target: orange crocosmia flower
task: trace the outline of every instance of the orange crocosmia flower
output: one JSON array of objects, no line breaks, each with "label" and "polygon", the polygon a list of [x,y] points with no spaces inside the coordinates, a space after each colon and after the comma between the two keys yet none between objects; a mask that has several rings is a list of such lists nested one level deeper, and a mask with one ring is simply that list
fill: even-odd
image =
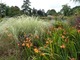
[{"label": "orange crocosmia flower", "polygon": [[77,60],[75,58],[71,58],[70,60]]},{"label": "orange crocosmia flower", "polygon": [[26,43],[26,45],[29,49],[32,45],[32,43]]},{"label": "orange crocosmia flower", "polygon": [[20,46],[19,42],[18,45],[19,46]]},{"label": "orange crocosmia flower", "polygon": [[25,41],[29,43],[30,41],[31,43],[31,39],[29,39]]},{"label": "orange crocosmia flower", "polygon": [[29,49],[30,46],[29,43],[26,43],[26,45]]},{"label": "orange crocosmia flower", "polygon": [[45,54],[43,53],[41,53],[41,56],[45,56]]},{"label": "orange crocosmia flower", "polygon": [[68,42],[70,40],[67,38],[66,37],[65,42]]},{"label": "orange crocosmia flower", "polygon": [[32,42],[31,44],[30,42],[30,46],[33,46]]},{"label": "orange crocosmia flower", "polygon": [[46,48],[48,45],[47,44],[43,47]]},{"label": "orange crocosmia flower", "polygon": [[80,30],[78,30],[78,33],[80,33]]},{"label": "orange crocosmia flower", "polygon": [[29,40],[28,36],[26,39],[27,40]]},{"label": "orange crocosmia flower", "polygon": [[50,43],[53,43],[53,41],[50,41]]},{"label": "orange crocosmia flower", "polygon": [[47,38],[47,40],[50,40],[50,38]]},{"label": "orange crocosmia flower", "polygon": [[50,41],[46,41],[46,44],[50,43],[48,42]]},{"label": "orange crocosmia flower", "polygon": [[39,36],[37,35],[36,34],[35,38],[39,39]]},{"label": "orange crocosmia flower", "polygon": [[66,35],[66,32],[63,32],[64,35]]},{"label": "orange crocosmia flower", "polygon": [[23,43],[22,46],[25,46],[25,43]]},{"label": "orange crocosmia flower", "polygon": [[59,47],[64,49],[66,46],[64,44]]},{"label": "orange crocosmia flower", "polygon": [[35,48],[34,47],[34,52],[37,53],[39,53],[39,49]]},{"label": "orange crocosmia flower", "polygon": [[62,27],[57,27],[60,29],[62,29]]},{"label": "orange crocosmia flower", "polygon": [[64,38],[66,37],[62,35],[63,40]]},{"label": "orange crocosmia flower", "polygon": [[25,43],[27,41],[22,41]]}]

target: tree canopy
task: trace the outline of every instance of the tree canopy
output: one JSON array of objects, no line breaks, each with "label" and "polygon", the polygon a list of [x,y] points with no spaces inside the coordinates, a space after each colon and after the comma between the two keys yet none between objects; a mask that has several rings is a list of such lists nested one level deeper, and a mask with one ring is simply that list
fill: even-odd
[{"label": "tree canopy", "polygon": [[70,5],[69,7],[66,3],[66,5],[62,5],[61,13],[65,16],[67,16],[71,15],[71,10]]},{"label": "tree canopy", "polygon": [[30,5],[30,1],[28,0],[24,0],[23,3],[22,8],[24,13],[28,15],[30,14],[30,9],[31,11]]},{"label": "tree canopy", "polygon": [[49,10],[47,12],[48,15],[56,15],[57,14],[55,10],[53,9]]}]

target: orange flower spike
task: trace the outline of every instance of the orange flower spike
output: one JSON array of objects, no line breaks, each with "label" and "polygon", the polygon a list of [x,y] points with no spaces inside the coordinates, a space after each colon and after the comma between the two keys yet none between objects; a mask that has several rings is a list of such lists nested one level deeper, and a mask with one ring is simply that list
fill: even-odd
[{"label": "orange flower spike", "polygon": [[41,53],[41,56],[45,56],[45,54],[43,53]]},{"label": "orange flower spike", "polygon": [[66,35],[66,32],[64,30],[63,34]]},{"label": "orange flower spike", "polygon": [[80,33],[80,30],[78,30],[78,33]]},{"label": "orange flower spike", "polygon": [[19,42],[17,45],[20,46]]},{"label": "orange flower spike", "polygon": [[65,46],[64,44],[60,46],[60,48],[64,48],[63,49],[67,47]]},{"label": "orange flower spike", "polygon": [[27,40],[29,40],[28,36],[26,39]]},{"label": "orange flower spike", "polygon": [[22,46],[25,46],[25,43],[23,43]]},{"label": "orange flower spike", "polygon": [[31,43],[26,43],[26,46],[29,48],[34,45]]},{"label": "orange flower spike", "polygon": [[64,38],[66,37],[62,35],[63,40]]},{"label": "orange flower spike", "polygon": [[40,53],[39,52],[38,48],[34,48],[34,52],[36,53]]},{"label": "orange flower spike", "polygon": [[30,42],[32,40],[29,38],[28,42]]},{"label": "orange flower spike", "polygon": [[35,38],[39,39],[39,36],[37,35],[36,34]]},{"label": "orange flower spike", "polygon": [[27,41],[22,41],[25,43]]},{"label": "orange flower spike", "polygon": [[50,41],[50,43],[53,43],[53,41]]},{"label": "orange flower spike", "polygon": [[30,42],[30,46],[33,46],[32,42],[31,44]]},{"label": "orange flower spike", "polygon": [[63,28],[59,27],[57,27],[61,30]]},{"label": "orange flower spike", "polygon": [[44,48],[45,48],[49,45],[45,45]]},{"label": "orange flower spike", "polygon": [[70,40],[67,38],[66,37],[65,42],[68,42]]},{"label": "orange flower spike", "polygon": [[70,60],[77,60],[75,58],[71,58]]},{"label": "orange flower spike", "polygon": [[49,44],[49,41],[46,41],[46,44]]},{"label": "orange flower spike", "polygon": [[29,43],[26,43],[26,45],[29,49],[30,47]]},{"label": "orange flower spike", "polygon": [[32,40],[27,40],[26,43],[28,43]]},{"label": "orange flower spike", "polygon": [[48,38],[47,38],[48,41],[52,39]]}]

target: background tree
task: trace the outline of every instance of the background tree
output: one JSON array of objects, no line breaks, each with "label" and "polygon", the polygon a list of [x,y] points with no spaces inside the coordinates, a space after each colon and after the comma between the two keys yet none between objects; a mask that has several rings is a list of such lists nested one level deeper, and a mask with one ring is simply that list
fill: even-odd
[{"label": "background tree", "polygon": [[42,8],[42,11],[41,9],[37,11],[37,14],[40,16],[45,16],[45,12]]},{"label": "background tree", "polygon": [[11,16],[9,15],[10,11],[9,13],[10,7],[8,6],[6,6],[6,16]]},{"label": "background tree", "polygon": [[6,16],[6,4],[0,3],[0,17],[2,17]]},{"label": "background tree", "polygon": [[71,10],[74,16],[74,14],[80,15],[80,6],[77,6],[71,9]]},{"label": "background tree", "polygon": [[28,0],[24,0],[23,3],[22,8],[24,13],[28,15],[30,15],[31,11],[30,5],[30,1]]},{"label": "background tree", "polygon": [[56,14],[58,15],[62,15],[62,13],[60,11]]},{"label": "background tree", "polygon": [[37,9],[33,8],[32,10],[32,14],[33,16],[37,16]]},{"label": "background tree", "polygon": [[65,16],[70,16],[71,14],[71,10],[70,5],[69,7],[66,3],[66,5],[62,5],[62,8],[60,12]]},{"label": "background tree", "polygon": [[20,11],[21,12],[19,8],[20,7],[15,6],[11,6],[8,11],[8,16],[12,16],[10,17],[15,16],[16,16],[20,15]]},{"label": "background tree", "polygon": [[53,9],[49,10],[47,12],[48,15],[57,15],[56,11]]}]

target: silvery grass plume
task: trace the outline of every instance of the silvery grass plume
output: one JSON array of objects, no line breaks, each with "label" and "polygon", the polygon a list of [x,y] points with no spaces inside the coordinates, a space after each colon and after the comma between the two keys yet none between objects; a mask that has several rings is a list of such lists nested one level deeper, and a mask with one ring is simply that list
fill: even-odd
[{"label": "silvery grass plume", "polygon": [[14,17],[10,18],[4,18],[2,22],[0,24],[0,35],[1,35],[0,39],[4,38],[4,35],[10,33],[11,33],[16,41],[18,41],[18,37],[20,33],[28,33],[26,34],[31,33],[35,35],[36,34],[42,35],[43,34],[45,29],[47,29],[52,25],[50,23],[42,20],[38,18],[25,16],[19,16],[21,17],[16,17],[12,18]]}]

